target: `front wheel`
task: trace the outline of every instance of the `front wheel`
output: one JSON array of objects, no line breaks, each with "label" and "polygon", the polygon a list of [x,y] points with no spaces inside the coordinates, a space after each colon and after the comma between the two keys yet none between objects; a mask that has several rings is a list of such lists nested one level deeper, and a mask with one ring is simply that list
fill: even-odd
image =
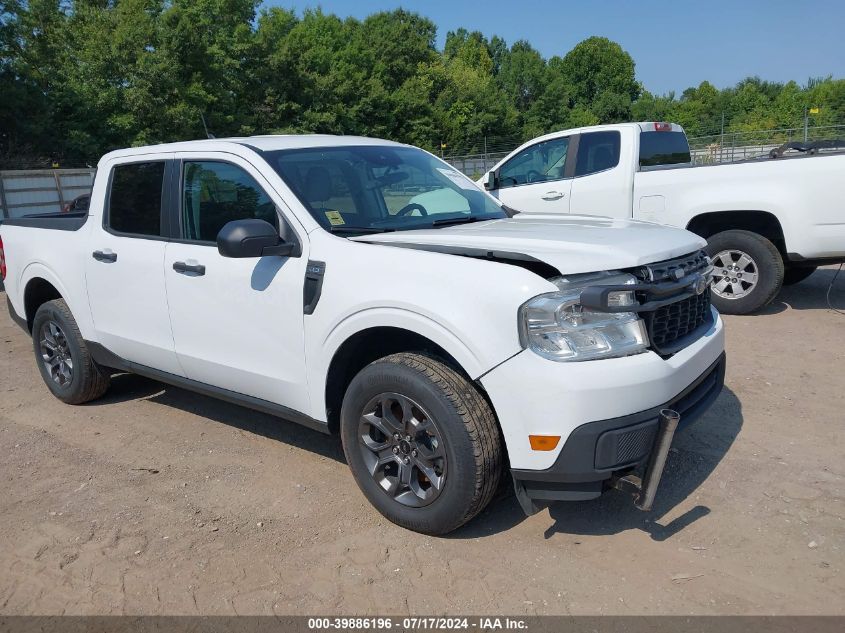
[{"label": "front wheel", "polygon": [[399,353],[377,360],[366,367],[353,379],[345,395],[341,412],[341,433],[345,456],[355,479],[365,496],[388,520],[414,531],[435,535],[448,533],[470,520],[488,504],[498,486],[503,466],[503,450],[498,426],[489,404],[469,381],[442,362],[421,354]]},{"label": "front wheel", "polygon": [[769,304],[781,289],[784,276],[784,265],[780,254],[772,242],[758,234],[743,230],[729,230],[715,234],[708,239],[707,252],[712,259],[714,268],[713,302],[719,311],[728,314],[746,314],[757,310]]}]

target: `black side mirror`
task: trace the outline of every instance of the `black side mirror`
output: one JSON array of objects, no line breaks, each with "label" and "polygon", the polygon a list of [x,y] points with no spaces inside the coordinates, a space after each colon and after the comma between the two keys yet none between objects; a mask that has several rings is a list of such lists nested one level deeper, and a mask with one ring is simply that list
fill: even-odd
[{"label": "black side mirror", "polygon": [[245,219],[227,222],[220,231],[217,237],[218,252],[224,257],[239,258],[249,258],[275,255],[284,257],[299,256],[298,243],[283,241],[275,227],[266,221],[259,219]]},{"label": "black side mirror", "polygon": [[495,190],[497,187],[497,179],[495,171],[491,170],[486,173],[482,180],[483,185],[486,190]]}]

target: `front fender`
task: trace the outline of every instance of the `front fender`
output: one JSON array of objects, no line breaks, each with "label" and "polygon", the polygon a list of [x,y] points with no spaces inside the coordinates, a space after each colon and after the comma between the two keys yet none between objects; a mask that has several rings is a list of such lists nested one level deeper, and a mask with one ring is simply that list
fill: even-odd
[{"label": "front fender", "polygon": [[333,358],[344,343],[357,334],[372,328],[388,327],[405,330],[426,338],[434,343],[451,355],[471,378],[476,379],[497,365],[522,350],[514,338],[503,332],[501,340],[491,341],[483,354],[474,346],[467,343],[466,336],[462,337],[445,325],[427,316],[406,308],[382,306],[363,309],[348,315],[340,320],[324,335],[306,330],[306,344],[309,350],[320,350],[310,356],[308,365],[310,401],[312,405],[312,417],[326,421],[325,395],[328,371]]}]

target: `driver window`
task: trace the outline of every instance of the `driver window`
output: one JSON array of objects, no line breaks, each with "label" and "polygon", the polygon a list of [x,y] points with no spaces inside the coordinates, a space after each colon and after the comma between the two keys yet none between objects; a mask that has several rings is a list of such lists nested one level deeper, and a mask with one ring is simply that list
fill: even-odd
[{"label": "driver window", "polygon": [[520,185],[538,183],[563,179],[569,140],[568,136],[538,143],[520,152],[504,164],[499,170],[499,188],[506,188]]},{"label": "driver window", "polygon": [[199,162],[185,161],[183,171],[182,204],[182,231],[185,239],[203,242],[215,242],[221,228],[229,221],[255,218],[267,221],[278,229],[279,225],[275,205],[264,191],[248,173],[238,166],[222,162]]}]

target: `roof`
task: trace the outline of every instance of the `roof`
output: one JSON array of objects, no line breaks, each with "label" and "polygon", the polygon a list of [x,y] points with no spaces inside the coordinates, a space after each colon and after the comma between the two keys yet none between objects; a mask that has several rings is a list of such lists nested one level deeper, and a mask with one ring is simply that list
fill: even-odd
[{"label": "roof", "polygon": [[387,140],[357,136],[314,134],[303,134],[301,135],[268,135],[211,139],[202,139],[121,149],[110,152],[104,156],[110,158],[164,152],[207,150],[213,150],[224,151],[233,145],[246,146],[263,151],[325,147],[372,145],[381,145],[402,146],[402,144]]}]

